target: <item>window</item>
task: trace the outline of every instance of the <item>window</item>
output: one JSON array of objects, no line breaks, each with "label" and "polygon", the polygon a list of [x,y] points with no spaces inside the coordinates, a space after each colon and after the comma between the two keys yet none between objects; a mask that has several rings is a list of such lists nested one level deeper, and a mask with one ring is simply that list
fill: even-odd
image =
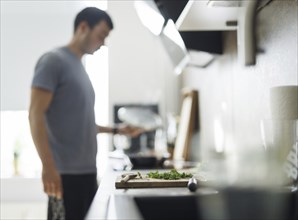
[{"label": "window", "polygon": [[1,178],[6,178],[14,176],[32,177],[39,176],[41,171],[41,164],[33,143],[30,132],[30,129],[28,119],[28,111],[1,111],[1,140],[0,144],[1,154]]}]

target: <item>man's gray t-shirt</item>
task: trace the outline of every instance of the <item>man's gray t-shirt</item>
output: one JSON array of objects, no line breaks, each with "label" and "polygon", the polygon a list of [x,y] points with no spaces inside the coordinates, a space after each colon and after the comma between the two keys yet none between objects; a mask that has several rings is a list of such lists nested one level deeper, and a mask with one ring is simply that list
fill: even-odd
[{"label": "man's gray t-shirt", "polygon": [[46,114],[46,123],[50,147],[52,152],[57,169],[62,174],[75,174],[96,173],[96,156],[97,152],[96,129],[94,110],[95,94],[89,78],[79,58],[66,47],[61,47],[45,54],[40,58],[36,65],[34,77],[32,83],[32,87],[36,87],[48,90],[53,92],[53,98]]}]

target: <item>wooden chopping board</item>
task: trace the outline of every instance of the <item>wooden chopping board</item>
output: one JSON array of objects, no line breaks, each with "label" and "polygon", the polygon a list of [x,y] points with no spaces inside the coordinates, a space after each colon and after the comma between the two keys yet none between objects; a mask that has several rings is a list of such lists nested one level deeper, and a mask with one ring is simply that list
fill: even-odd
[{"label": "wooden chopping board", "polygon": [[115,182],[115,185],[116,189],[133,188],[151,188],[170,187],[187,187],[188,182],[190,178],[176,180],[172,180],[156,179],[145,177],[143,175],[143,178],[137,177],[126,182],[121,182],[121,176],[118,176]]}]

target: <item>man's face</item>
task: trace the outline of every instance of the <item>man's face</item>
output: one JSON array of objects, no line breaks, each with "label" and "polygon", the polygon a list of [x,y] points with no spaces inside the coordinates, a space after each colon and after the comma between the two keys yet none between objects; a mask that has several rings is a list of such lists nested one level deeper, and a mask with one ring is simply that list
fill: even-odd
[{"label": "man's face", "polygon": [[104,45],[105,38],[109,35],[110,29],[106,22],[106,21],[103,20],[101,21],[91,29],[88,26],[88,32],[87,30],[86,36],[84,40],[83,46],[86,54],[92,54],[99,49],[100,49],[101,46]]}]

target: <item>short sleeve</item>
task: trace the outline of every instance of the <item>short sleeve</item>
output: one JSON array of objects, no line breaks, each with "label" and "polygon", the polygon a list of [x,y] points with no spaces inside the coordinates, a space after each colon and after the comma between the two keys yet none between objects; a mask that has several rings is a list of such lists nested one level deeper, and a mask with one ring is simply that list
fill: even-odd
[{"label": "short sleeve", "polygon": [[56,54],[52,52],[51,52],[44,54],[38,61],[35,68],[34,76],[32,82],[32,87],[36,87],[45,89],[54,92],[59,84],[59,79],[61,76],[61,62]]}]

